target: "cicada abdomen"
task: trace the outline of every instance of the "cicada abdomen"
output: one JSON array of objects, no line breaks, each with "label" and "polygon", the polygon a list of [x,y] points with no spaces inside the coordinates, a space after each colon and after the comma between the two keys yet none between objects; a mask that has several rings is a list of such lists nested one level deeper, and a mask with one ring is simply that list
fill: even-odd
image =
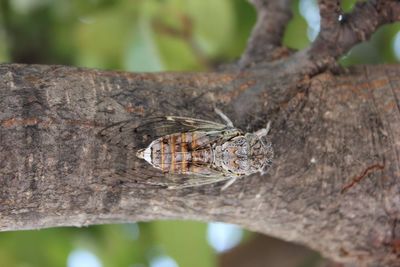
[{"label": "cicada abdomen", "polygon": [[139,150],[137,153],[137,157],[144,159],[154,167],[161,170],[163,173],[176,174],[190,174],[209,175],[210,171],[209,167],[213,162],[212,142],[211,137],[207,135],[207,132],[185,132],[172,134],[161,137],[153,141],[147,148]]}]

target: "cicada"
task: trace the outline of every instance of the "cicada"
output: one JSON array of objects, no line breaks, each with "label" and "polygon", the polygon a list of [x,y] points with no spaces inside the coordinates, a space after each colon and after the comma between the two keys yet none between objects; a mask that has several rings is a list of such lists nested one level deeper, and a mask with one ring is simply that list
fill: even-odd
[{"label": "cicada", "polygon": [[226,181],[221,190],[224,190],[238,179],[257,173],[263,174],[270,168],[274,154],[271,142],[267,137],[270,127],[270,122],[263,128],[253,133],[247,133],[233,126],[232,121],[218,109],[214,109],[225,123],[219,123],[206,120],[174,116],[168,116],[155,118],[140,125],[129,125],[129,121],[118,127],[118,136],[128,131],[127,139],[130,132],[137,132],[141,129],[149,133],[153,132],[163,133],[158,137],[152,140],[146,147],[137,149],[136,157],[144,160],[161,173],[166,178],[162,181],[148,181],[149,184],[165,186],[171,189],[175,189],[198,186]]}]

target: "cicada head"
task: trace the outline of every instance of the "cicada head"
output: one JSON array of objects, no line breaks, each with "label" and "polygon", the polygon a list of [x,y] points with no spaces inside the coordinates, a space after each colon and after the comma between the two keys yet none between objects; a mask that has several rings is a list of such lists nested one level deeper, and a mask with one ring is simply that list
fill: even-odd
[{"label": "cicada head", "polygon": [[260,136],[254,133],[247,133],[247,134],[236,137],[224,143],[221,147],[221,165],[225,170],[238,176],[249,175],[257,172],[264,173],[272,165],[273,151],[270,141],[264,136]]},{"label": "cicada head", "polygon": [[261,136],[253,133],[249,133],[245,136],[248,143],[248,155],[249,161],[252,167],[252,171],[256,172],[260,172],[262,174],[266,173],[268,169],[272,164],[272,160],[274,156],[272,145],[270,141],[265,134]]}]

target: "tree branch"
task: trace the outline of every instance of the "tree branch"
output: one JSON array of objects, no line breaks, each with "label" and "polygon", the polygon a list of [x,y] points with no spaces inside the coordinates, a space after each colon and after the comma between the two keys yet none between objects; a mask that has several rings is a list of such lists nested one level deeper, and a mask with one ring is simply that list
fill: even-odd
[{"label": "tree branch", "polygon": [[[257,234],[252,239],[245,242],[230,250],[219,255],[218,266],[223,267],[244,267],[276,266],[293,267],[306,266],[310,265],[309,262],[314,262],[313,266],[324,267],[329,267],[321,264],[324,260],[319,260],[319,255],[316,253],[302,246],[263,235]],[[290,257],[286,256],[290,250]]]},{"label": "tree branch", "polygon": [[[384,266],[395,266],[399,258],[400,220],[400,163],[399,66],[358,67],[341,76],[321,75],[311,78],[309,85],[287,99],[286,93],[297,86],[297,81],[282,77],[273,79],[262,71],[225,72],[221,73],[180,73],[140,74],[98,71],[56,66],[29,66],[0,64],[0,230],[34,229],[46,227],[155,220],[172,218],[230,222],[260,232],[284,239],[305,244],[340,262],[380,263]],[[259,176],[246,177],[222,192],[219,184],[179,190],[169,190],[143,183],[162,176],[160,172],[135,156],[137,149],[145,147],[161,129],[151,129],[144,135],[132,129],[131,134],[122,140],[123,146],[98,136],[108,126],[128,119],[140,126],[144,119],[159,115],[178,115],[219,121],[213,110],[214,105],[220,107],[232,120],[238,128],[251,132],[263,127],[268,119],[273,123],[270,135],[276,155],[271,171],[263,177]],[[343,193],[342,188],[374,164],[382,164],[385,168],[367,172],[364,178]]]},{"label": "tree branch", "polygon": [[281,56],[279,48],[282,48],[282,39],[286,25],[291,18],[291,11],[290,0],[249,0],[255,6],[258,13],[258,17],[257,22],[253,30],[246,49],[239,62],[240,67],[244,67],[264,61],[265,62],[277,59]]},{"label": "tree branch", "polygon": [[395,22],[400,20],[400,2],[392,0],[375,0],[363,2],[358,2],[350,14],[344,14],[341,9],[339,0],[320,0],[319,3],[321,18],[321,29],[319,35],[312,45],[309,54],[311,58],[319,68],[323,68],[333,64],[336,59],[345,53],[357,43],[368,40],[372,34],[376,31],[378,27],[384,24]]}]

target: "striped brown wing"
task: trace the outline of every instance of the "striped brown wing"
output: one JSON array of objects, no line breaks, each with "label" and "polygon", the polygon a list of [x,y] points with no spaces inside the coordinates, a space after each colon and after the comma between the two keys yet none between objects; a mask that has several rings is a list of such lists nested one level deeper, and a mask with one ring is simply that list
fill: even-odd
[{"label": "striped brown wing", "polygon": [[[197,141],[202,140],[190,149],[190,151],[200,151],[216,142],[222,142],[235,136],[241,133],[239,130],[222,124],[203,120],[180,117],[169,117],[158,117],[139,122],[135,120],[124,121],[111,125],[100,131],[98,135],[110,150],[114,150],[112,162],[114,166],[114,174],[118,180],[133,181],[139,183],[178,187],[179,185],[195,183],[201,183],[200,180],[224,179],[228,179],[225,174],[221,174],[220,170],[215,170],[203,161],[193,160],[186,162],[178,161],[177,149],[182,149],[182,147],[175,148],[175,156],[174,169],[178,170],[178,165],[184,163],[186,167],[181,167],[181,171],[177,171],[166,174],[150,165],[146,162],[136,157],[137,150],[145,148],[153,141],[166,136],[175,134],[190,133],[195,135]],[[184,143],[189,143],[186,139]],[[150,177],[152,179],[144,179]],[[193,154],[190,156],[197,156]]]},{"label": "striped brown wing", "polygon": [[210,174],[209,168],[213,163],[213,150],[214,144],[218,144],[223,143],[224,139],[228,139],[226,133],[224,135],[218,134],[210,134],[207,132],[195,132],[177,133],[164,136],[155,140],[146,148],[139,151],[139,157],[146,160],[148,162],[165,173],[176,174],[197,174],[206,175]]},{"label": "striped brown wing", "polygon": [[226,131],[238,130],[220,123],[205,120],[182,117],[167,116],[163,117],[156,117],[145,119],[135,119],[123,121],[113,124],[103,129],[99,132],[98,136],[107,143],[119,146],[141,147],[160,137],[175,133],[199,131],[219,134],[220,133]]},{"label": "striped brown wing", "polygon": [[[151,154],[146,155],[147,161],[164,173],[167,177],[156,183],[167,186],[169,188],[182,188],[202,185],[230,179],[232,174],[218,168],[213,164],[212,149],[213,141],[209,141],[214,137],[221,138],[219,134],[218,136],[210,135],[206,132],[195,132],[179,133],[164,136],[152,142],[150,146],[144,150]],[[154,183],[157,180],[153,179],[149,182]]]},{"label": "striped brown wing", "polygon": [[[110,146],[127,147],[131,149],[137,149],[144,148],[154,140],[172,134],[186,132],[201,132],[208,136],[208,141],[213,142],[222,138],[230,138],[242,132],[238,130],[238,129],[214,122],[203,120],[181,117],[165,116],[167,117],[156,117],[143,120],[135,119],[123,121],[113,124],[103,129],[98,133],[98,137],[105,143],[109,144]],[[203,146],[197,146],[200,148]]]}]

